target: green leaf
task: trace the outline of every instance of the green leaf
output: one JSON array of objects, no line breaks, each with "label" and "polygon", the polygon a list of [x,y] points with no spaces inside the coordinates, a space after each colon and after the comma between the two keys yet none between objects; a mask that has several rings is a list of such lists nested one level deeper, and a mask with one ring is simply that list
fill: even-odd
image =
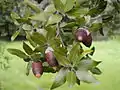
[{"label": "green leaf", "polygon": [[24,3],[30,7],[31,9],[37,13],[40,13],[40,8],[35,4],[28,0],[24,0]]},{"label": "green leaf", "polygon": [[119,0],[117,3],[117,0],[112,0],[113,5],[119,14],[120,10],[120,5]]},{"label": "green leaf", "polygon": [[101,75],[100,74],[102,73],[100,69],[96,67],[95,67],[90,70],[93,74]]},{"label": "green leaf", "polygon": [[46,47],[45,46],[41,46],[37,45],[39,46],[35,47],[34,52],[38,52],[45,53]]},{"label": "green leaf", "polygon": [[20,31],[19,29],[18,31],[14,31],[16,32],[12,35],[11,40],[12,41],[14,41],[17,36],[19,35]]},{"label": "green leaf", "polygon": [[68,71],[68,69],[66,68],[61,68],[56,77],[50,89],[51,90],[52,90],[62,85],[66,82],[66,75]]},{"label": "green leaf", "polygon": [[91,58],[87,58],[85,59],[80,61],[77,67],[78,67],[79,70],[88,70],[92,69],[92,68],[97,66],[97,65],[101,63],[101,61],[96,61],[89,59]]},{"label": "green leaf", "polygon": [[89,15],[91,15],[89,16],[94,17],[98,15],[104,11],[107,5],[107,1],[101,0],[103,1],[100,1],[98,6],[89,10],[90,11],[86,14]]},{"label": "green leaf", "polygon": [[33,51],[30,47],[29,45],[24,42],[23,43],[23,48],[25,52],[29,55],[30,55],[34,52]]},{"label": "green leaf", "polygon": [[67,73],[66,80],[68,83],[69,87],[73,87],[74,84],[75,86],[76,80],[76,76],[74,72],[72,71],[71,71]]},{"label": "green leaf", "polygon": [[31,56],[32,60],[35,61],[40,61],[41,55],[42,54],[37,53],[33,53]]},{"label": "green leaf", "polygon": [[92,57],[95,51],[95,47],[94,46],[91,48],[92,52],[90,54]]},{"label": "green leaf", "polygon": [[46,26],[53,24],[59,23],[62,19],[62,16],[60,15],[54,14],[50,16],[47,22]]},{"label": "green leaf", "polygon": [[76,26],[76,22],[71,22],[67,23],[61,23],[60,27],[65,28],[74,28],[72,27]]},{"label": "green leaf", "polygon": [[30,19],[43,22],[46,22],[50,14],[46,12],[42,12],[38,14],[36,14],[33,16],[29,17]]},{"label": "green leaf", "polygon": [[47,40],[51,40],[51,39],[55,38],[56,34],[56,27],[54,26],[49,26],[45,28],[47,31],[47,35],[46,36]]},{"label": "green leaf", "polygon": [[23,24],[22,28],[25,30],[32,30],[32,26],[27,24]]},{"label": "green leaf", "polygon": [[112,20],[113,19],[113,15],[102,15],[102,19],[103,23],[106,23]]},{"label": "green leaf", "polygon": [[43,66],[43,70],[45,71],[42,72],[49,73],[55,73],[56,71],[51,67],[47,66]]},{"label": "green leaf", "polygon": [[74,8],[70,11],[66,13],[70,16],[79,17],[84,15],[87,14],[88,10],[88,8]]},{"label": "green leaf", "polygon": [[6,50],[13,55],[15,55],[19,57],[25,59],[29,57],[22,51],[18,49],[14,49],[10,48]]},{"label": "green leaf", "polygon": [[85,25],[86,22],[84,17],[79,17],[78,19],[77,17],[76,23],[78,26],[82,26]]},{"label": "green leaf", "polygon": [[62,55],[57,52],[54,51],[54,54],[59,64],[63,66],[69,66],[70,64],[70,63],[66,56]]},{"label": "green leaf", "polygon": [[92,50],[84,50],[81,54],[79,58],[80,58],[80,61],[83,57],[84,59],[84,56],[88,56],[87,55],[92,53],[94,51]]},{"label": "green leaf", "polygon": [[53,49],[57,49],[56,48],[60,47],[61,43],[62,44],[59,38],[54,38],[48,41],[48,42]]},{"label": "green leaf", "polygon": [[89,30],[94,32],[100,30],[102,27],[102,23],[93,23],[89,29]]},{"label": "green leaf", "polygon": [[46,12],[53,13],[57,10],[55,9],[54,5],[55,4],[51,4],[47,6],[44,11]]},{"label": "green leaf", "polygon": [[76,76],[77,76],[79,80],[87,83],[99,83],[96,78],[87,71],[83,70],[77,70],[76,72]]},{"label": "green leaf", "polygon": [[78,60],[80,53],[81,50],[80,45],[81,44],[77,43],[74,45],[73,46],[68,56],[68,57],[70,61],[70,62],[75,63],[77,62],[75,61],[79,61]]},{"label": "green leaf", "polygon": [[32,62],[30,60],[27,64],[26,71],[26,75],[28,76],[30,72],[32,66]]},{"label": "green leaf", "polygon": [[64,12],[68,12],[69,11],[73,8],[75,1],[76,0],[66,0],[66,2],[64,6]]},{"label": "green leaf", "polygon": [[30,44],[34,47],[38,46],[37,45],[31,38],[30,36],[31,36],[29,32],[26,32],[26,37]]},{"label": "green leaf", "polygon": [[80,84],[80,80],[76,77],[77,78],[76,82],[79,86]]},{"label": "green leaf", "polygon": [[40,45],[44,45],[46,42],[46,38],[41,34],[37,32],[33,32],[31,36],[31,39],[36,43]]},{"label": "green leaf", "polygon": [[62,2],[60,1],[62,0],[53,0],[54,5],[56,9],[57,10],[58,10],[62,12],[64,12],[64,6]]},{"label": "green leaf", "polygon": [[16,19],[20,19],[20,17],[17,13],[13,12],[11,13],[11,17],[14,21]]}]

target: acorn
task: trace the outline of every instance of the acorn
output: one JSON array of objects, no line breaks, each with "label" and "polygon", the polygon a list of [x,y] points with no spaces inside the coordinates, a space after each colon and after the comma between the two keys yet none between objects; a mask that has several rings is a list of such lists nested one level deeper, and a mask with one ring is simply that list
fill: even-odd
[{"label": "acorn", "polygon": [[82,42],[86,47],[90,47],[92,43],[92,38],[91,34],[87,29],[83,28],[79,28],[75,33],[75,36],[76,40]]},{"label": "acorn", "polygon": [[38,61],[39,62],[33,62],[32,65],[32,71],[34,75],[38,78],[40,78],[43,73],[43,69],[42,62]]},{"label": "acorn", "polygon": [[55,67],[58,66],[58,63],[54,55],[53,51],[50,47],[46,49],[45,54],[45,58],[48,63],[51,67]]}]

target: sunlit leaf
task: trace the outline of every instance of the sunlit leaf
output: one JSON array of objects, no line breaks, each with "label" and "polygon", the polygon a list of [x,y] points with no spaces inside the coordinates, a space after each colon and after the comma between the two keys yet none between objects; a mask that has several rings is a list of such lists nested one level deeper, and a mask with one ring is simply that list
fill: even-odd
[{"label": "sunlit leaf", "polygon": [[35,4],[28,0],[24,0],[24,3],[29,6],[32,10],[38,13],[40,13],[40,8]]},{"label": "sunlit leaf", "polygon": [[58,10],[62,12],[64,11],[64,6],[62,2],[60,1],[62,0],[53,0],[54,5],[57,11]]},{"label": "sunlit leaf", "polygon": [[37,14],[36,14],[33,16],[29,17],[30,19],[43,22],[46,22],[50,14],[46,12],[42,12]]},{"label": "sunlit leaf", "polygon": [[32,26],[27,24],[23,24],[22,28],[25,30],[32,30]]},{"label": "sunlit leaf", "polygon": [[29,45],[24,42],[23,43],[23,48],[25,52],[29,55],[30,55],[34,52],[33,51]]},{"label": "sunlit leaf", "polygon": [[16,32],[12,35],[11,40],[12,41],[14,41],[17,36],[19,35],[20,31],[19,29],[18,31],[14,31]]},{"label": "sunlit leaf", "polygon": [[62,19],[62,16],[60,15],[55,14],[54,16],[54,14],[50,16],[47,22],[46,26],[47,26],[51,24],[59,23]]},{"label": "sunlit leaf", "polygon": [[64,6],[65,6],[64,9],[65,12],[67,12],[71,10],[73,8],[75,0],[66,0],[66,2]]}]

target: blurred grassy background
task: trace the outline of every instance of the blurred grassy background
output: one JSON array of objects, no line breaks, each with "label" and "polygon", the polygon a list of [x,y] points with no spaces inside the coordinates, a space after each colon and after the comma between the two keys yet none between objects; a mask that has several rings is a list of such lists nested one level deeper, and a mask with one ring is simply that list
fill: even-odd
[{"label": "blurred grassy background", "polygon": [[[103,61],[99,66],[99,67],[103,73],[101,74],[103,75],[97,76],[97,77],[100,82],[101,83],[97,85],[93,84],[89,84],[81,83],[81,86],[76,85],[72,88],[68,88],[67,83],[64,85],[54,90],[68,90],[66,89],[73,90],[120,90],[120,70],[120,42],[116,40],[110,40],[108,41],[97,41],[92,44],[96,47],[96,49],[95,53],[93,57],[95,60],[99,60]],[[0,68],[0,90],[49,90],[49,89],[52,84],[52,82],[54,79],[55,74],[45,74],[39,79],[35,78],[31,72],[29,76],[27,76],[25,75],[26,63],[21,59],[15,56],[13,56],[6,51],[5,50],[5,54],[10,57],[10,68],[7,70],[1,70]],[[5,42],[4,41],[6,48],[21,48],[22,50],[22,42]]]}]

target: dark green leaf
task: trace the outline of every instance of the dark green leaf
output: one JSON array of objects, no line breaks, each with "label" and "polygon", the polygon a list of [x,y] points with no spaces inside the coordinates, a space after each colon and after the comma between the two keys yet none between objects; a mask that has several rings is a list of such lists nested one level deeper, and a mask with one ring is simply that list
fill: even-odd
[{"label": "dark green leaf", "polygon": [[69,66],[70,64],[70,63],[66,56],[62,55],[57,52],[54,51],[54,54],[59,64],[63,66]]},{"label": "dark green leaf", "polygon": [[80,84],[80,80],[76,77],[77,78],[76,82],[79,86]]},{"label": "dark green leaf", "polygon": [[62,0],[53,0],[54,5],[57,11],[58,10],[62,12],[64,11],[64,6],[62,2],[60,1]]},{"label": "dark green leaf", "polygon": [[59,23],[62,19],[62,16],[60,15],[54,14],[50,16],[47,22],[46,26],[53,24]]},{"label": "dark green leaf", "polygon": [[29,55],[30,55],[34,52],[33,51],[29,45],[24,42],[23,43],[23,48],[25,52]]},{"label": "dark green leaf", "polygon": [[51,90],[56,88],[62,85],[66,82],[66,75],[68,71],[67,68],[61,68],[56,77],[50,89],[51,89]]},{"label": "dark green leaf", "polygon": [[88,8],[75,8],[70,11],[66,13],[70,16],[79,17],[82,15],[84,15],[88,12]]},{"label": "dark green leaf", "polygon": [[27,77],[28,76],[30,72],[32,66],[32,62],[31,61],[27,63],[26,72]]},{"label": "dark green leaf", "polygon": [[89,11],[87,14],[93,17],[97,16],[98,15],[104,11],[107,5],[107,1],[101,0],[103,1],[100,1],[98,6],[94,8],[93,8],[90,10]]},{"label": "dark green leaf", "polygon": [[48,42],[53,49],[55,49],[59,47],[60,47],[61,43],[60,39],[59,38],[55,38],[48,41]]},{"label": "dark green leaf", "polygon": [[100,74],[102,73],[100,69],[96,67],[95,67],[90,70],[93,74],[101,75]]},{"label": "dark green leaf", "polygon": [[41,55],[42,54],[33,53],[31,56],[32,60],[35,61],[40,61]]},{"label": "dark green leaf", "polygon": [[89,29],[89,30],[94,32],[100,30],[102,27],[102,23],[93,23]]},{"label": "dark green leaf", "polygon": [[116,0],[112,0],[113,5],[118,12],[119,14],[120,10],[120,3],[116,2]]},{"label": "dark green leaf", "polygon": [[46,47],[44,46],[37,46],[36,48],[35,46],[34,52],[38,52],[45,53]]},{"label": "dark green leaf", "polygon": [[100,34],[103,36],[104,36],[103,28],[99,29]]},{"label": "dark green leaf", "polygon": [[76,76],[74,72],[72,71],[71,71],[67,73],[66,80],[68,83],[69,87],[73,87],[73,86],[76,82]]},{"label": "dark green leaf", "polygon": [[73,8],[75,1],[76,0],[66,0],[66,2],[64,6],[64,12],[68,12],[69,11]]},{"label": "dark green leaf", "polygon": [[45,28],[47,31],[47,35],[46,36],[47,40],[49,40],[53,39],[56,35],[56,27],[54,26],[49,26]]},{"label": "dark green leaf", "polygon": [[18,49],[14,49],[10,48],[6,50],[13,55],[15,55],[19,57],[25,59],[29,57],[22,51]]},{"label": "dark green leaf", "polygon": [[43,69],[45,73],[55,73],[56,71],[51,67],[47,66],[43,66]]},{"label": "dark green leaf", "polygon": [[82,26],[85,25],[86,22],[84,17],[79,17],[81,18],[77,18],[76,23],[78,26]]},{"label": "dark green leaf", "polygon": [[20,31],[19,29],[18,31],[14,31],[16,32],[12,35],[11,40],[12,41],[14,41],[17,36],[19,35]]},{"label": "dark green leaf", "polygon": [[36,43],[40,45],[44,45],[46,42],[46,38],[41,34],[37,32],[33,32],[31,36],[31,39]]},{"label": "dark green leaf", "polygon": [[103,15],[102,18],[103,23],[106,23],[112,20],[113,18],[113,16],[111,15]]}]

